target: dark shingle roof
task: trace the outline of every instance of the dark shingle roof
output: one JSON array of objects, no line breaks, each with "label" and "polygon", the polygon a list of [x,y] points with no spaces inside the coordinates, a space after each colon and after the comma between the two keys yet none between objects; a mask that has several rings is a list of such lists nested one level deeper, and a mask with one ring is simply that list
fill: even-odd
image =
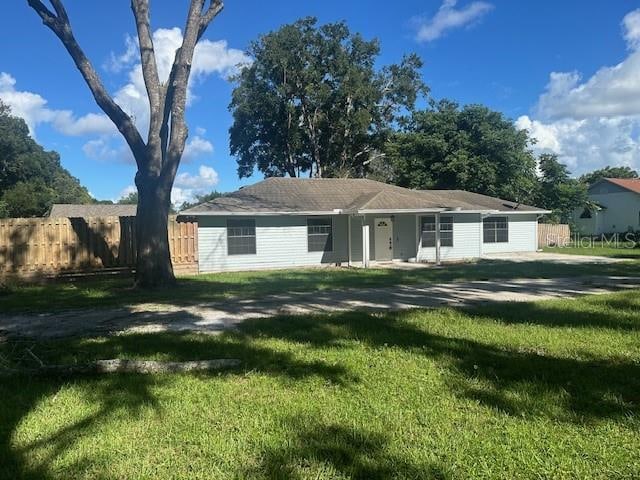
[{"label": "dark shingle roof", "polygon": [[83,218],[117,216],[136,216],[137,205],[112,204],[114,205],[104,204],[54,204],[50,210],[49,217]]},{"label": "dark shingle roof", "polygon": [[182,215],[250,214],[271,213],[329,213],[339,210],[350,212],[358,212],[396,210],[440,210],[444,209],[518,211],[542,211],[534,207],[517,204],[495,198],[459,190],[414,190],[391,185],[367,179],[307,179],[274,177],[243,188],[237,191],[191,208],[181,212]]}]

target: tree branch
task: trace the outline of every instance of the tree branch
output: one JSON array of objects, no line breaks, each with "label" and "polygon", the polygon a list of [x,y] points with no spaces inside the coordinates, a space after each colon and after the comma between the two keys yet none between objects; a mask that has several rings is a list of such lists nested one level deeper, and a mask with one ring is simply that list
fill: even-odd
[{"label": "tree branch", "polygon": [[149,144],[160,144],[159,138],[162,115],[161,107],[162,89],[160,84],[156,58],[150,25],[149,0],[131,0],[131,7],[135,18],[140,48],[142,71],[150,106],[150,121],[148,141]]},{"label": "tree branch", "polygon": [[[181,47],[177,50],[170,76],[170,82],[167,86],[167,92],[165,102],[165,109],[170,108],[171,123],[165,162],[164,161],[162,174],[166,182],[172,183],[176,175],[179,162],[184,150],[188,133],[185,121],[185,112],[189,78],[191,71],[191,67],[196,45],[210,23],[222,9],[223,5],[221,0],[211,0],[208,9],[203,13],[205,0],[192,0],[189,11]],[[165,128],[168,121],[167,110],[165,110],[165,120],[162,127]]]},{"label": "tree branch", "polygon": [[44,24],[51,29],[63,44],[83,77],[99,106],[116,126],[123,136],[134,154],[139,168],[143,168],[146,164],[145,145],[133,121],[115,102],[108,93],[94,68],[74,37],[68,17],[61,0],[50,0],[57,14],[52,13],[40,0],[27,0],[28,4],[41,18]]}]

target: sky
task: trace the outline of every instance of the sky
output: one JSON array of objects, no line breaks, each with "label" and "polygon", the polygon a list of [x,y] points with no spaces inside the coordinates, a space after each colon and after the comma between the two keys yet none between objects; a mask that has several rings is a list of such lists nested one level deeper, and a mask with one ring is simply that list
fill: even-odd
[{"label": "sky", "polygon": [[[223,12],[213,21],[195,53],[187,114],[190,136],[172,196],[176,205],[212,190],[231,191],[261,179],[259,175],[239,180],[236,161],[229,153],[228,130],[232,121],[228,106],[233,86],[228,77],[251,58],[244,53],[252,39],[306,16],[315,16],[323,23],[345,20],[352,31],[381,41],[380,66],[398,62],[404,54],[415,52],[424,60],[423,76],[434,98],[449,98],[462,104],[479,103],[502,112],[537,140],[535,151],[557,153],[574,175],[609,165],[626,165],[640,170],[640,7],[632,0],[486,0],[400,0],[391,3],[366,0],[226,0]],[[58,39],[41,22],[24,0],[9,2],[4,11],[0,42],[0,99],[28,123],[32,136],[46,148],[60,152],[62,164],[97,198],[116,200],[134,189],[135,164],[115,129],[101,112]],[[148,116],[132,15],[127,1],[108,2],[65,0],[76,37],[98,71],[107,89],[144,131]],[[151,0],[151,17],[161,76],[167,74],[180,39],[189,1]]]}]

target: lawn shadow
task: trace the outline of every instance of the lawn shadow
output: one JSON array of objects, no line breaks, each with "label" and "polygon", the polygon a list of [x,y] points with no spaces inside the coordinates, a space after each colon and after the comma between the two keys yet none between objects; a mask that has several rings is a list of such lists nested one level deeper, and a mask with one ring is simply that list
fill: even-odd
[{"label": "lawn shadow", "polygon": [[298,480],[317,477],[319,470],[328,477],[333,477],[368,480],[403,479],[444,479],[448,477],[439,466],[417,464],[390,451],[388,438],[383,434],[354,427],[323,423],[315,417],[292,417],[284,419],[283,424],[291,433],[286,443],[280,446],[267,448],[259,453],[260,461],[258,465],[243,469],[238,475],[240,478]]},{"label": "lawn shadow", "polygon": [[[92,434],[104,422],[123,411],[135,417],[146,408],[160,412],[161,407],[152,390],[171,380],[171,375],[108,374],[102,376],[88,375],[35,377],[23,376],[0,378],[0,396],[2,403],[0,410],[0,479],[15,479],[22,478],[45,479],[60,478],[60,469],[55,475],[53,465],[82,438]],[[359,380],[341,365],[331,365],[322,361],[307,361],[298,358],[292,353],[261,346],[250,336],[237,332],[227,332],[216,336],[193,335],[176,333],[121,335],[98,339],[69,339],[40,343],[24,342],[25,348],[29,348],[45,364],[74,364],[102,358],[133,358],[181,361],[220,358],[238,358],[242,362],[240,368],[216,372],[202,372],[195,374],[202,378],[212,378],[243,375],[255,372],[281,378],[284,382],[295,381],[318,376],[328,383],[343,386]],[[16,446],[14,436],[21,423],[43,402],[50,402],[61,388],[79,388],[91,407],[97,406],[96,410],[82,418],[24,445]],[[65,464],[65,471],[81,472],[85,469],[95,468],[95,459],[86,456]],[[0,353],[12,351],[22,365],[27,357],[5,342]],[[106,471],[102,478],[111,478]]]},{"label": "lawn shadow", "polygon": [[[315,317],[286,317],[267,320],[246,321],[240,328],[255,335],[267,336],[319,347],[345,348],[345,343],[352,340],[377,348],[397,348],[427,357],[438,363],[451,376],[448,385],[455,394],[476,400],[484,405],[514,416],[545,416],[557,420],[581,423],[606,419],[627,423],[630,414],[637,415],[640,411],[640,364],[630,360],[602,361],[567,358],[550,355],[539,349],[517,350],[499,347],[472,340],[432,334],[408,320],[411,312],[400,312],[384,314],[368,314],[361,311]],[[530,304],[511,304],[510,309],[530,309]]]}]

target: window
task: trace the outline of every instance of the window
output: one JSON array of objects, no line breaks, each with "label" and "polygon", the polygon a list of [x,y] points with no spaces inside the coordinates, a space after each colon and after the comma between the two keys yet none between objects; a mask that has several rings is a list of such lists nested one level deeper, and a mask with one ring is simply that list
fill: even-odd
[{"label": "window", "polygon": [[483,239],[484,243],[508,243],[508,217],[490,217],[483,220]]},{"label": "window", "polygon": [[333,251],[332,226],[332,218],[307,218],[308,240],[308,252],[329,252]]},{"label": "window", "polygon": [[233,255],[256,254],[256,239],[255,220],[251,219],[227,219],[227,235],[228,255]]},{"label": "window", "polygon": [[[422,239],[422,247],[436,247],[436,223],[435,216],[427,216],[422,218],[421,225]],[[442,247],[453,247],[453,225],[454,221],[452,216],[444,216],[440,218],[440,243]]]}]

